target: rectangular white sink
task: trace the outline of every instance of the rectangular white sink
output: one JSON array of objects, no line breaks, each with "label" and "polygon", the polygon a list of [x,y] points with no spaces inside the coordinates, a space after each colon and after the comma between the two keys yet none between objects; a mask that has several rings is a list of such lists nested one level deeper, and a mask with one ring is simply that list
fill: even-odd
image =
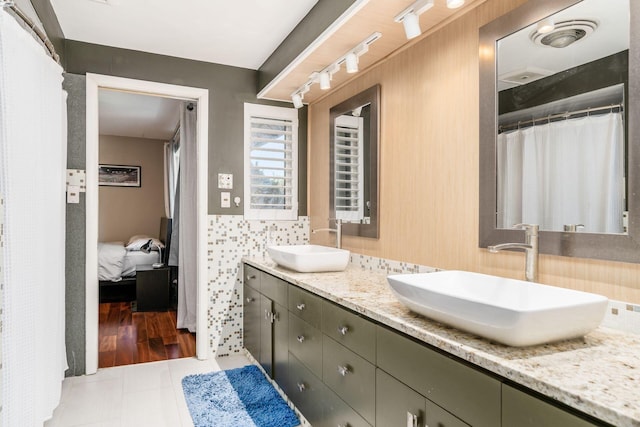
[{"label": "rectangular white sink", "polygon": [[342,271],[347,267],[349,260],[350,252],[346,250],[318,245],[298,245],[268,246],[267,249],[269,255],[277,264],[295,271],[302,272],[321,272]]},{"label": "rectangular white sink", "polygon": [[391,275],[387,278],[393,292],[402,303],[412,310],[429,318],[507,345],[519,347],[535,345],[583,336],[599,326],[605,314],[608,299],[600,295],[523,281],[463,271],[442,271],[432,273]]}]

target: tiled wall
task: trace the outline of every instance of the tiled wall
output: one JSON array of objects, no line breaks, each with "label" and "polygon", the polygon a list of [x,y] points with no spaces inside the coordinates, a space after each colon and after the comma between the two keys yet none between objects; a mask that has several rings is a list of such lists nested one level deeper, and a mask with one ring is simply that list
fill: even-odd
[{"label": "tiled wall", "polygon": [[209,309],[208,313],[209,343],[212,355],[223,356],[242,352],[242,286],[240,266],[242,256],[265,258],[267,241],[274,244],[301,244],[308,243],[309,234],[309,222],[307,217],[301,217],[296,221],[268,221],[246,220],[242,216],[228,215],[210,215],[208,219],[208,283]]},{"label": "tiled wall", "polygon": [[636,334],[640,334],[640,305],[631,304],[614,300],[610,300],[608,308],[602,326],[615,329],[622,331]]}]

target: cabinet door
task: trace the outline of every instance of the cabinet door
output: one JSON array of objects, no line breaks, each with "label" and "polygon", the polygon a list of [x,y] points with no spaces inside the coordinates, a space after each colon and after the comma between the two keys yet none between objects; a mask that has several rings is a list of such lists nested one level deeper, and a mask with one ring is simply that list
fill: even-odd
[{"label": "cabinet door", "polygon": [[371,425],[333,392],[328,387],[325,391],[325,411],[323,415],[322,420],[318,425],[314,424],[314,427],[371,427]]},{"label": "cabinet door", "polygon": [[322,378],[322,334],[319,330],[296,316],[290,312],[289,315],[289,338],[288,342],[289,348],[289,352],[295,356],[317,377]]},{"label": "cabinet door", "polygon": [[252,266],[245,264],[244,263],[243,279],[243,283],[253,288],[254,290],[261,291],[261,274],[259,270]]},{"label": "cabinet door", "polygon": [[382,370],[376,369],[376,426],[396,426],[425,427],[425,411],[426,399],[421,395],[407,386],[403,384]]},{"label": "cabinet door", "polygon": [[246,284],[243,287],[244,294],[243,305],[243,332],[244,346],[256,360],[260,360],[260,337],[261,321],[262,317],[260,313],[260,299],[261,295],[255,290]]},{"label": "cabinet door", "polygon": [[502,389],[503,402],[502,403],[502,413],[503,427],[554,427],[558,426],[567,427],[592,427],[597,425],[578,417],[555,406],[507,385],[503,384]]},{"label": "cabinet door", "polygon": [[274,302],[273,305],[274,318],[273,331],[273,362],[272,366],[273,372],[273,378],[280,387],[284,388],[287,381],[288,361],[288,313],[286,307]]},{"label": "cabinet door", "polygon": [[318,425],[322,422],[325,411],[325,392],[326,388],[322,381],[312,373],[294,356],[290,353],[289,358],[289,370],[286,391],[287,395],[298,409],[312,426]]},{"label": "cabinet door", "polygon": [[273,326],[273,304],[272,300],[260,294],[260,313],[261,317],[260,322],[260,355],[258,360],[267,374],[273,378],[273,336],[272,332]]}]

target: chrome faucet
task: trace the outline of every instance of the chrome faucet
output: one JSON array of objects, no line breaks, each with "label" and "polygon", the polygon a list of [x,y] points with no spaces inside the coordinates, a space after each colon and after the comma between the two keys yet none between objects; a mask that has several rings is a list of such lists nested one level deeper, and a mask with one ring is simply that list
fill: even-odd
[{"label": "chrome faucet", "polygon": [[525,231],[525,243],[507,243],[489,246],[488,247],[489,252],[494,253],[507,249],[521,249],[525,251],[525,280],[532,282],[536,282],[538,279],[538,236],[539,226],[530,224],[518,224],[513,227],[516,228],[523,228]]},{"label": "chrome faucet", "polygon": [[[312,234],[316,234],[318,232],[322,231],[326,231],[336,233],[336,248],[340,249],[342,244],[341,242],[342,238],[342,220],[340,219],[334,219],[336,228],[324,228],[316,229],[312,230]],[[331,218],[328,220],[332,220]]]}]

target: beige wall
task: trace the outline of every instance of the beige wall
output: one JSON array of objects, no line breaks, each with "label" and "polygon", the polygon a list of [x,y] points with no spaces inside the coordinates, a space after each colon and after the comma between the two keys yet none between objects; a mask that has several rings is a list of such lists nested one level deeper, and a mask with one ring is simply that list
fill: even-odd
[{"label": "beige wall", "polygon": [[[492,254],[478,247],[478,203],[479,111],[478,28],[526,1],[522,0],[487,0],[484,4],[383,62],[370,71],[313,104],[309,107],[309,179],[308,204],[312,228],[326,226],[328,217],[329,169],[329,108],[374,84],[381,84],[380,217],[380,239],[371,239],[343,236],[343,246],[357,253],[449,269],[460,269],[523,279],[524,273],[524,256],[520,252]],[[540,259],[540,282],[601,293],[611,298],[640,304],[640,265],[542,255]],[[333,240],[324,233],[310,235],[313,242],[332,245]]]},{"label": "beige wall", "polygon": [[99,186],[99,241],[121,241],[126,242],[133,234],[145,234],[155,237],[159,235],[160,218],[165,215],[164,206],[163,173],[163,142],[158,140],[110,136],[101,135],[99,143],[99,163],[106,164],[141,166],[141,187],[119,187]]}]

